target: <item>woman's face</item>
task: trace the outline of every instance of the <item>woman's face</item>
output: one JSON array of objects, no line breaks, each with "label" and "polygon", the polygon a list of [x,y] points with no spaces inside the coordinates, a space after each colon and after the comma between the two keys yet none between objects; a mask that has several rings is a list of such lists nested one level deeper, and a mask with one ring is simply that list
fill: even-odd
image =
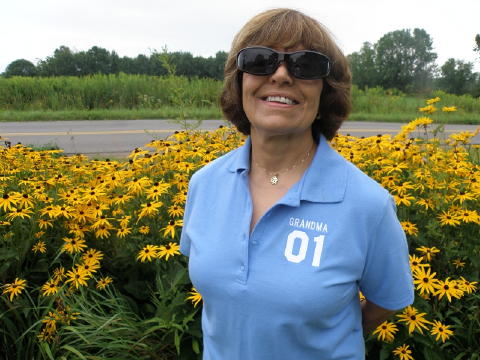
[{"label": "woman's face", "polygon": [[[243,73],[242,86],[242,98],[244,111],[251,124],[251,133],[259,132],[268,135],[294,135],[309,131],[318,113],[320,98],[323,87],[323,79],[309,80],[297,79],[288,72],[285,64],[281,63],[275,73],[265,76],[260,76]],[[276,51],[289,52],[306,49],[301,46],[287,49],[274,47]]]}]

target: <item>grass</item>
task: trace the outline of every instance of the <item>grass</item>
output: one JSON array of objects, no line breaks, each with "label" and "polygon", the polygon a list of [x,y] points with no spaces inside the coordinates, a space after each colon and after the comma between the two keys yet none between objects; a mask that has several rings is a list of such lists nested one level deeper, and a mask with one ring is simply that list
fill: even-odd
[{"label": "grass", "polygon": [[[15,121],[49,121],[72,120],[122,120],[145,119],[194,119],[198,120],[215,119],[222,119],[222,115],[219,107],[186,107],[182,108],[171,106],[166,106],[158,109],[113,109],[109,110],[105,109],[83,110],[64,110],[52,111],[48,110],[24,111],[19,110],[5,111],[0,111],[0,122]],[[419,112],[403,112],[382,113],[354,112],[348,117],[350,121],[393,122],[397,122],[406,123],[420,116]],[[480,113],[466,113],[459,111],[460,112],[448,113],[438,112],[433,116],[437,122],[455,124],[480,124]]]},{"label": "grass", "polygon": [[182,118],[203,120],[208,119],[221,119],[220,109],[217,107],[185,107],[181,108],[172,106],[166,106],[158,109],[105,109],[83,110],[60,110],[56,111],[48,110],[23,111],[19,110],[8,110],[0,111],[0,121],[40,121],[63,120],[116,120],[149,119],[182,119]]}]

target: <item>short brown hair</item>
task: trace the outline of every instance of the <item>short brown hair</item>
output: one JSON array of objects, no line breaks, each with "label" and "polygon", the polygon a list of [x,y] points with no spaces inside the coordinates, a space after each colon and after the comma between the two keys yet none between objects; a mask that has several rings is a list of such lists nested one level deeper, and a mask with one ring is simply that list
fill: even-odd
[{"label": "short brown hair", "polygon": [[223,90],[220,99],[220,104],[225,117],[236,126],[239,131],[246,135],[250,135],[250,123],[243,109],[241,88],[242,74],[236,67],[236,58],[239,51],[247,46],[260,45],[271,47],[280,46],[284,48],[290,48],[300,44],[307,49],[321,52],[330,58],[332,67],[329,75],[325,78],[320,102],[318,115],[312,126],[313,137],[317,138],[321,132],[329,141],[333,138],[343,122],[348,116],[351,110],[350,90],[351,86],[351,75],[346,57],[333,40],[327,29],[314,19],[296,10],[280,8],[266,11],[255,16],[238,32],[234,39],[225,65]]}]

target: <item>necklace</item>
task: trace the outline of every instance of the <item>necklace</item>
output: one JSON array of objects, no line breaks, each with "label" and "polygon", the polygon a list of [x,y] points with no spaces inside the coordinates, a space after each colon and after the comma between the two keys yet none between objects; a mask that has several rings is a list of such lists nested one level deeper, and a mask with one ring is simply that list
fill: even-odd
[{"label": "necklace", "polygon": [[279,181],[279,177],[280,173],[286,173],[295,168],[299,165],[303,164],[309,157],[315,145],[314,141],[312,145],[310,148],[307,152],[304,157],[296,161],[293,165],[288,168],[274,172],[270,172],[265,168],[259,165],[256,161],[254,162],[257,167],[265,171],[266,175],[270,177],[269,181],[271,185],[277,185]]}]

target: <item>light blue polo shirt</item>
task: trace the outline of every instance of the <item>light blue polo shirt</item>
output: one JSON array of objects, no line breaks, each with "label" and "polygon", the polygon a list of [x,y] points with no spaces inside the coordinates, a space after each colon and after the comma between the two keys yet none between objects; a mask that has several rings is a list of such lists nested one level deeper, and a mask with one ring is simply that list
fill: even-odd
[{"label": "light blue polo shirt", "polygon": [[252,205],[248,182],[250,139],[241,147],[217,159],[194,174],[190,182],[181,241],[181,252],[189,257],[189,270],[191,281],[203,297],[202,323],[204,346],[203,360],[343,360],[364,359],[364,340],[362,332],[359,290],[371,301],[386,309],[397,310],[413,303],[413,285],[409,266],[408,251],[405,235],[397,218],[394,201],[387,191],[336,152],[322,135],[312,162],[300,181],[293,186],[282,199],[266,212],[249,235]]}]

